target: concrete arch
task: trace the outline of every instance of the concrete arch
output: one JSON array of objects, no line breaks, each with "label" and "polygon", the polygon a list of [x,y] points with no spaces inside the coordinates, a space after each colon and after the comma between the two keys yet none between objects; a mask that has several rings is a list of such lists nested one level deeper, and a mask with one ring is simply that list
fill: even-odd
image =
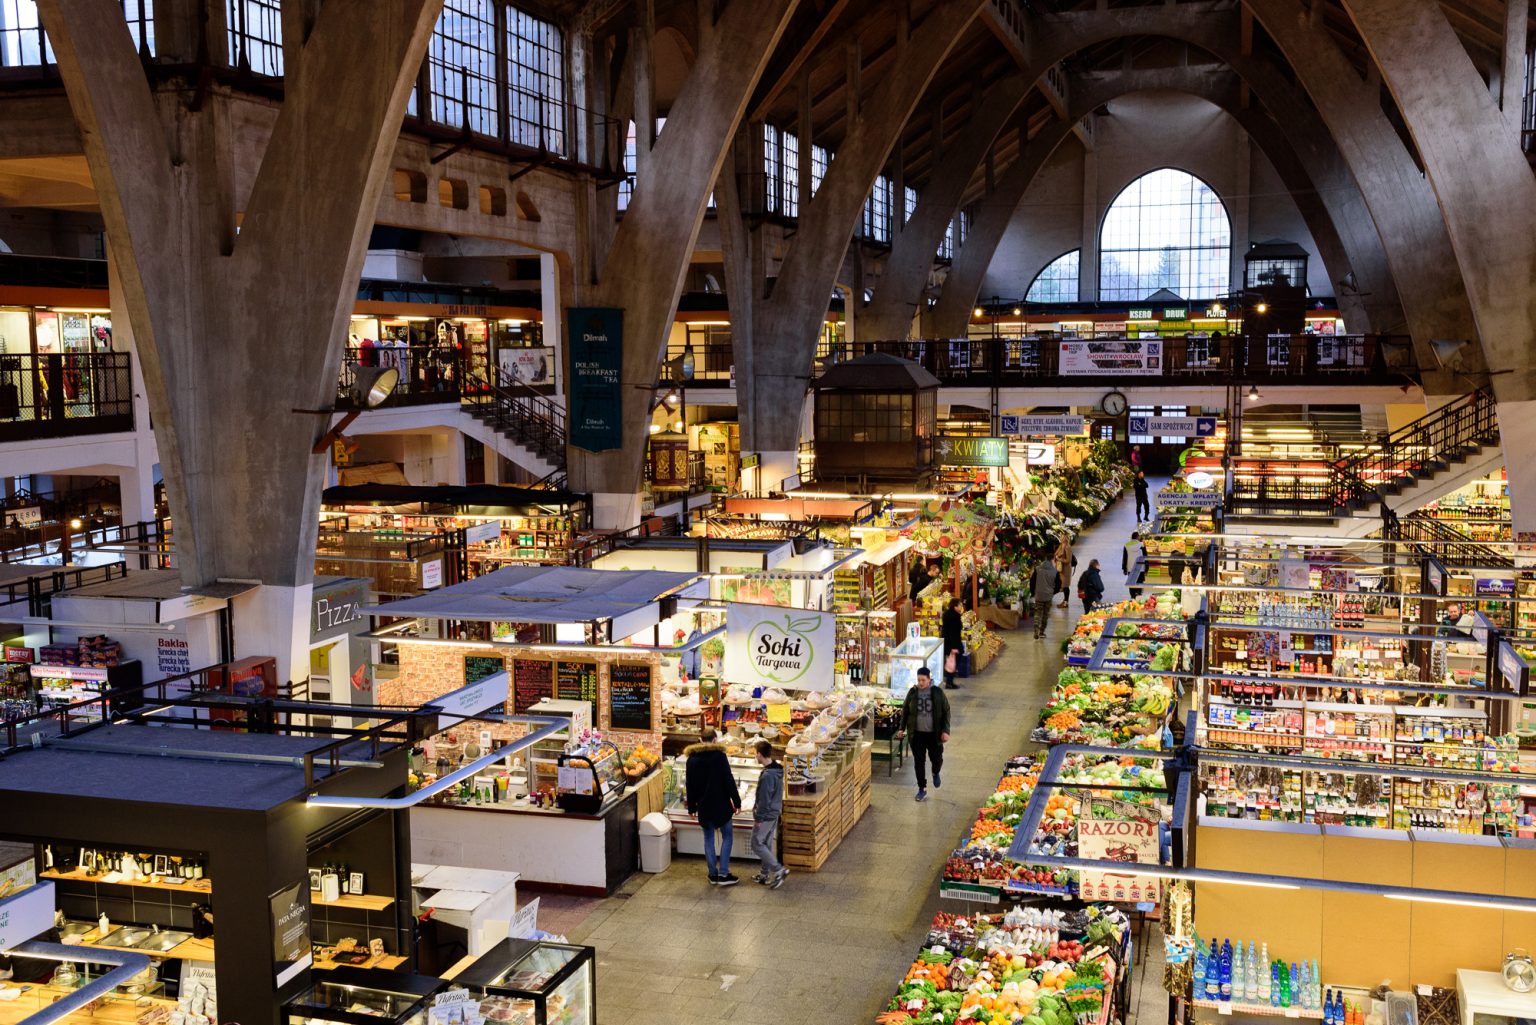
[{"label": "concrete arch", "polygon": [[987,269],[1005,233],[1008,221],[1043,164],[1069,134],[1074,121],[1107,102],[1131,93],[1159,89],[1186,93],[1202,98],[1232,115],[1267,156],[1295,199],[1331,276],[1342,276],[1352,264],[1325,206],[1324,195],[1307,176],[1305,166],[1283,137],[1278,123],[1259,110],[1242,104],[1241,84],[1231,72],[1188,67],[1109,73],[1073,79],[1070,118],[1053,122],[1030,141],[1014,164],[1004,173],[986,202],[994,216],[979,219],[958,255],[932,315],[931,330],[938,338],[963,336]]}]

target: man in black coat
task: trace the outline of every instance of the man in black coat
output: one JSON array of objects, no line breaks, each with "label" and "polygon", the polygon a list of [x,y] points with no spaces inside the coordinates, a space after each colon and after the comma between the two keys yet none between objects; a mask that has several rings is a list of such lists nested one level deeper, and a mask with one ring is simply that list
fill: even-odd
[{"label": "man in black coat", "polygon": [[701,742],[685,748],[685,800],[687,810],[701,825],[710,885],[733,886],[740,881],[728,870],[733,837],[732,817],[741,807],[741,798],[724,745],[716,742],[716,730],[706,726],[701,734]]},{"label": "man in black coat", "polygon": [[950,708],[947,696],[941,689],[933,687],[930,671],[925,666],[918,669],[916,685],[909,689],[904,700],[903,725],[913,757],[918,790],[916,796],[917,801],[926,801],[927,793],[925,757],[932,764],[934,785],[936,789],[940,787],[944,744],[949,740],[950,724]]}]

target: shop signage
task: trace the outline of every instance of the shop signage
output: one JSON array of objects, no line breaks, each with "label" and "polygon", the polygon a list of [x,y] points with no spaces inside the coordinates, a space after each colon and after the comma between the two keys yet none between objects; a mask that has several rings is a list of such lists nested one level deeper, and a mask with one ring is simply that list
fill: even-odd
[{"label": "shop signage", "polygon": [[1492,624],[1482,612],[1474,612],[1473,617],[1473,625],[1470,633],[1476,641],[1486,647],[1490,634]]},{"label": "shop signage", "polygon": [[1132,308],[1127,311],[1127,320],[1150,320],[1154,319],[1154,310],[1151,308]]},{"label": "shop signage", "polygon": [[0,952],[5,952],[46,932],[53,927],[55,902],[54,883],[49,880],[31,886],[10,897],[0,901]]},{"label": "shop signage", "polygon": [[430,704],[439,709],[439,729],[447,729],[469,717],[478,715],[491,710],[503,710],[509,697],[510,675],[504,670],[433,699]]},{"label": "shop signage", "polygon": [[1199,438],[1211,437],[1216,433],[1217,418],[1213,416],[1181,417],[1162,417],[1134,416],[1129,419],[1129,433],[1137,435],[1166,436],[1193,436]]},{"label": "shop signage", "polygon": [[192,671],[189,642],[181,638],[162,636],[156,638],[156,667],[162,678],[186,674]]},{"label": "shop signage", "polygon": [[740,465],[741,469],[747,469],[754,468],[760,465],[761,458],[760,453],[746,453],[741,456]]},{"label": "shop signage", "polygon": [[495,674],[504,671],[506,667],[504,659],[499,655],[487,656],[465,655],[464,677],[466,684],[474,684]]},{"label": "shop signage", "polygon": [[37,527],[41,525],[42,519],[40,507],[34,506],[9,510],[4,513],[7,524],[16,527]]},{"label": "shop signage", "polygon": [[568,348],[570,392],[569,433],[570,444],[589,451],[602,451],[621,448],[623,443],[622,411],[624,398],[622,380],[623,356],[623,309],[574,307],[567,310]]},{"label": "shop signage", "polygon": [[367,598],[368,581],[355,580],[333,586],[315,595],[312,607],[311,630],[311,642],[338,632],[352,624],[361,623],[366,618],[361,609]]},{"label": "shop signage", "polygon": [[1049,445],[1031,442],[1027,444],[1027,464],[1033,466],[1053,466],[1056,461],[1057,449],[1056,445]]},{"label": "shop signage", "polygon": [[450,304],[445,306],[445,315],[451,317],[458,316],[490,318],[490,308],[485,305],[458,305]]},{"label": "shop signage", "polygon": [[973,437],[940,435],[935,440],[935,458],[939,465],[985,467],[1006,467],[1008,463],[1008,440],[1003,437]]},{"label": "shop signage", "polygon": [[421,585],[424,590],[429,590],[441,587],[443,582],[443,561],[440,557],[421,564]]},{"label": "shop signage", "polygon": [[1431,557],[1426,562],[1425,574],[1429,592],[1435,595],[1445,595],[1445,580],[1443,567]]},{"label": "shop signage", "polygon": [[1477,577],[1475,581],[1475,592],[1477,596],[1498,597],[1506,597],[1513,596],[1515,589],[1515,582],[1513,578],[1489,578]]},{"label": "shop signage", "polygon": [[1162,373],[1162,341],[1157,338],[1084,341],[1080,340],[1064,340],[1059,343],[1059,374],[1063,376],[1156,376]]},{"label": "shop signage", "polygon": [[[1079,820],[1078,831],[1079,857],[1084,859],[1155,865],[1159,862],[1158,828],[1156,822],[1144,818],[1096,819],[1086,817]],[[1083,869],[1080,873],[1080,893],[1083,899],[1128,903],[1159,902],[1160,879],[1150,876]]]},{"label": "shop signage", "polygon": [[3,649],[5,662],[30,664],[36,661],[35,649],[28,647],[6,645]]},{"label": "shop signage", "polygon": [[835,658],[834,615],[815,611],[733,603],[728,606],[725,669],[726,682],[755,687],[775,687],[794,690],[831,690]]},{"label": "shop signage", "polygon": [[1163,312],[1163,319],[1178,321],[1186,320],[1188,316],[1188,307],[1181,307],[1179,308],[1165,308]]},{"label": "shop signage", "polygon": [[540,702],[554,696],[553,679],[553,666],[550,661],[538,659],[513,658],[512,665],[513,714],[523,714]]},{"label": "shop signage", "polygon": [[1498,651],[1498,668],[1505,685],[1504,690],[1520,696],[1526,693],[1527,665],[1516,649],[1508,642],[1501,642]]},{"label": "shop signage", "polygon": [[274,965],[279,988],[309,967],[313,960],[310,941],[310,914],[307,880],[286,888],[270,897]]},{"label": "shop signage", "polygon": [[590,721],[595,725],[598,721],[599,670],[596,662],[558,660],[555,664],[555,696],[557,700],[581,701],[587,703],[591,709]]},{"label": "shop signage", "polygon": [[101,668],[74,666],[35,665],[31,667],[30,675],[34,681],[51,680],[92,683],[108,683],[108,670]]},{"label": "shop signage", "polygon": [[540,897],[534,897],[515,911],[509,934],[512,938],[531,939],[538,928],[537,922],[540,902]]},{"label": "shop signage", "polygon": [[1030,436],[1043,435],[1081,435],[1086,433],[1086,419],[1081,416],[1058,415],[1025,416],[1011,415],[999,416],[1000,432],[1003,436],[1026,435]]},{"label": "shop signage", "polygon": [[653,728],[653,667],[648,663],[614,663],[609,666],[609,730],[648,732]]},{"label": "shop signage", "polygon": [[1223,503],[1223,495],[1220,491],[1170,492],[1163,491],[1156,494],[1156,503],[1161,507],[1198,508],[1207,509],[1220,507]]},{"label": "shop signage", "polygon": [[481,543],[498,540],[502,532],[500,520],[494,520],[474,524],[465,529],[465,538],[467,544]]}]

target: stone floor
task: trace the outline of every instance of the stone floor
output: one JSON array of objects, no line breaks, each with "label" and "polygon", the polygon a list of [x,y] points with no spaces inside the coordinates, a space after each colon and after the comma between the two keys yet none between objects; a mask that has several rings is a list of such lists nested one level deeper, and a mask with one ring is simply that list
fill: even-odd
[{"label": "stone floor", "polygon": [[[743,883],[726,891],[707,886],[702,858],[682,856],[656,877],[637,874],[611,899],[589,902],[543,898],[540,926],[597,948],[599,1025],[700,1025],[727,1021],[779,1025],[785,1022],[869,1023],[888,1001],[938,908],[937,883],[942,864],[992,788],[1007,756],[1034,748],[1027,738],[1046,694],[1061,665],[1061,643],[1082,610],[1074,597],[1071,610],[1053,609],[1048,640],[1034,641],[1028,624],[1005,634],[1006,647],[993,665],[952,694],[954,726],[946,754],[943,788],[916,804],[910,763],[890,779],[876,762],[872,807],[820,872],[791,875],[781,890],[771,891],[750,883],[751,861],[736,866]],[[1134,524],[1134,505],[1128,494],[1079,540],[1079,572],[1099,557],[1109,602],[1125,597],[1120,551]],[[1158,1025],[1166,1018],[1153,993],[1143,1022]]]}]

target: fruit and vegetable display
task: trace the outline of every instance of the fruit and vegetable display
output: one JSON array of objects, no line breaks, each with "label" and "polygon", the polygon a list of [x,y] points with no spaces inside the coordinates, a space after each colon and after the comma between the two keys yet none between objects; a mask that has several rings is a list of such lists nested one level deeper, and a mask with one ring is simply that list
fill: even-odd
[{"label": "fruit and vegetable display", "polygon": [[[1041,755],[1026,755],[1010,759],[996,788],[978,812],[968,834],[947,860],[943,872],[943,883],[950,886],[981,887],[1012,892],[1049,893],[1070,896],[1075,873],[1065,869],[1052,870],[1010,863],[1005,855],[1013,840],[1015,831],[1038,779],[1043,759]],[[1062,795],[1050,798],[1046,826],[1065,817],[1056,815],[1058,803],[1072,800]]]},{"label": "fruit and vegetable display", "polygon": [[1107,1020],[1115,979],[1129,962],[1129,922],[1123,913],[1108,906],[1092,905],[1073,911],[1019,907],[1002,914],[967,916],[936,914],[927,941],[886,1010],[876,1020],[881,1025],[1086,1025]]},{"label": "fruit and vegetable display", "polygon": [[1091,672],[1067,666],[1061,672],[1031,738],[1037,742],[1052,744],[1069,743],[1113,747],[1134,747],[1156,750],[1162,747],[1162,730],[1175,703],[1175,695],[1170,681],[1163,677],[1144,674]]},{"label": "fruit and vegetable display", "polygon": [[1121,623],[1116,626],[1116,637],[1127,641],[1138,640],[1152,643],[1147,650],[1148,656],[1155,655],[1158,641],[1174,643],[1185,639],[1185,619],[1176,594],[1167,591],[1163,596],[1149,595],[1142,599],[1130,599],[1114,603],[1083,615],[1079,620],[1068,643],[1066,652],[1069,662],[1085,666],[1093,654],[1110,619],[1163,620],[1159,622]]}]

